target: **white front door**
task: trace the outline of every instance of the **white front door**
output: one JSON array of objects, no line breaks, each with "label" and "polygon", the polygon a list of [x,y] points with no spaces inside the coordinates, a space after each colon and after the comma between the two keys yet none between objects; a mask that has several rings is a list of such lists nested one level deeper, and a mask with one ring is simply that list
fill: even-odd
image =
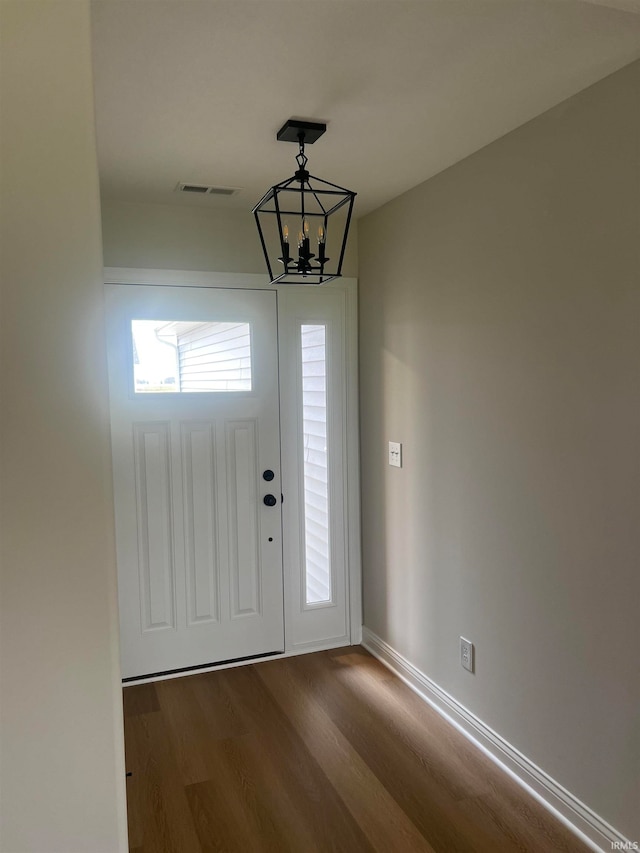
[{"label": "white front door", "polygon": [[269,291],[107,285],[108,349],[116,520],[122,671],[125,679],[284,651],[282,547],[276,293]]}]

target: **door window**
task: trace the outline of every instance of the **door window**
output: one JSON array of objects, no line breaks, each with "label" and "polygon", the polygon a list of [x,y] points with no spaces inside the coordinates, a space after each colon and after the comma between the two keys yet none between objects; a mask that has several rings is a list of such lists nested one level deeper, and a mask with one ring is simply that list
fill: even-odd
[{"label": "door window", "polygon": [[136,394],[195,392],[246,392],[252,390],[251,324],[244,322],[216,322],[133,319],[131,323],[133,354],[134,389]]}]

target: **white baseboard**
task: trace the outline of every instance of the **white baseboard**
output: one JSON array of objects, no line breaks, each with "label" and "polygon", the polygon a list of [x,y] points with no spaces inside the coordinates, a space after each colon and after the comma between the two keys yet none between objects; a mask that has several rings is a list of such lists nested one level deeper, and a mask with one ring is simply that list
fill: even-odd
[{"label": "white baseboard", "polygon": [[363,626],[362,633],[362,645],[410,687],[530,793],[594,851],[609,851],[613,849],[634,849],[630,841],[554,780],[451,696],[372,631]]}]

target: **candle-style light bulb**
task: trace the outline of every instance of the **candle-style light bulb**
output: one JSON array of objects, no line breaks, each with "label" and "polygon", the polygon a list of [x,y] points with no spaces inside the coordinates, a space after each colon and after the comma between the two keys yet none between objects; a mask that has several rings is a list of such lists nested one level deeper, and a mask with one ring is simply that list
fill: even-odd
[{"label": "candle-style light bulb", "polygon": [[285,265],[285,270],[290,261],[289,248],[289,229],[286,223],[282,227],[282,241],[281,239],[282,257],[278,259]]},{"label": "candle-style light bulb", "polygon": [[301,270],[305,271],[310,268],[310,259],[315,256],[310,252],[309,229],[309,224],[305,215],[302,220],[302,229],[299,234],[299,262]]},{"label": "candle-style light bulb", "polygon": [[320,225],[318,229],[318,260],[322,268],[327,260],[325,254],[326,232],[324,226]]}]

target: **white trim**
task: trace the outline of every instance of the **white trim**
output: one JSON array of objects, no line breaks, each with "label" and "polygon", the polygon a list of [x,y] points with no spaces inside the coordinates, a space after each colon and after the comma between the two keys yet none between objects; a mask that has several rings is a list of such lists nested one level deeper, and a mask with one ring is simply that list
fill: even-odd
[{"label": "white trim", "polygon": [[204,271],[192,271],[157,269],[147,269],[111,267],[104,267],[104,284],[120,284],[166,286],[181,286],[219,288],[225,288],[274,289],[266,275],[256,274],[224,273]]},{"label": "white trim", "polygon": [[362,641],[362,571],[361,548],[360,465],[359,423],[358,312],[358,285],[355,279],[346,288],[346,376],[346,458],[347,462],[346,477],[347,484],[346,504],[348,521],[346,530],[347,536],[347,550],[351,644],[356,645]]},{"label": "white trim", "polygon": [[350,648],[348,638],[343,638],[339,641],[309,643],[302,647],[267,656],[261,656],[236,662],[215,665],[178,672],[135,679],[122,684],[123,689],[134,686],[213,672],[241,666],[251,665],[286,658],[299,656],[305,654],[330,650],[337,648]]},{"label": "white trim", "polygon": [[335,648],[348,647],[352,645],[348,633],[342,636],[312,641],[300,642],[292,645],[287,651],[291,655],[320,651]]},{"label": "white trim", "polygon": [[627,849],[633,849],[630,841],[558,783],[456,700],[372,631],[363,626],[362,645],[393,672],[431,706],[523,787],[594,851],[611,851],[613,842],[628,844]]},{"label": "white trim", "polygon": [[[123,267],[103,267],[104,284],[120,284],[166,286],[183,286],[208,288],[243,289],[289,291],[293,289],[306,290],[317,286],[290,285],[292,284],[271,285],[267,274],[245,273],[232,273],[205,271],[127,268]],[[321,286],[324,289],[346,289],[349,293],[355,286],[358,279],[350,277],[341,277]]]}]

